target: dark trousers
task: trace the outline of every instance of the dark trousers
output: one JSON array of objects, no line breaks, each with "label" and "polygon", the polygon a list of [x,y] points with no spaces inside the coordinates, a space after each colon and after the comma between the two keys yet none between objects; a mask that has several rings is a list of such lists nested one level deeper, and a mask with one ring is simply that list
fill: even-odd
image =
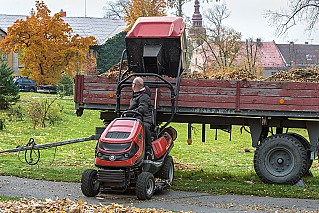
[{"label": "dark trousers", "polygon": [[148,150],[152,150],[152,146],[151,143],[152,145],[151,130],[151,124],[146,122],[144,122],[143,125],[144,125],[145,139],[145,143],[146,151]]}]

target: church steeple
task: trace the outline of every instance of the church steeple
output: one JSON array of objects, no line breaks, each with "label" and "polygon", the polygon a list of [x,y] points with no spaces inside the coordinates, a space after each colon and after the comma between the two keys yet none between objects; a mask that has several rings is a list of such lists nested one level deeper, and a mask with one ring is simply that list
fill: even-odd
[{"label": "church steeple", "polygon": [[194,13],[192,17],[192,26],[195,27],[203,27],[202,22],[202,16],[199,10],[200,6],[199,0],[195,0],[194,9]]},{"label": "church steeple", "polygon": [[200,12],[200,4],[199,0],[195,0],[194,3],[194,12],[192,18],[192,25],[190,28],[189,32],[189,36],[191,41],[194,45],[195,46],[201,45],[202,43],[203,36],[205,36],[206,32],[203,26],[203,20],[202,16]]}]

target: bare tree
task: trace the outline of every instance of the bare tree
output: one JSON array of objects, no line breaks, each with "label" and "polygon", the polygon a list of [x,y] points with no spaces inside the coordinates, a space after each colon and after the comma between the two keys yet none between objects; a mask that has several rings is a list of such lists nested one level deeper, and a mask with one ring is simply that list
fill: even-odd
[{"label": "bare tree", "polygon": [[240,45],[241,34],[233,29],[223,26],[222,22],[231,15],[227,8],[225,4],[220,5],[216,5],[205,13],[205,17],[206,17],[210,26],[206,28],[206,34],[199,34],[200,38],[203,44],[202,50],[207,51],[204,55],[210,58],[204,61],[210,61],[214,66],[214,72],[222,70],[225,71],[234,65],[235,60],[238,55],[240,49]]},{"label": "bare tree", "polygon": [[210,24],[213,25],[213,28],[220,29],[222,26],[222,22],[230,16],[230,12],[225,4],[221,4],[223,5],[214,5],[213,8],[209,8],[205,14],[205,16]]},{"label": "bare tree", "polygon": [[258,62],[260,62],[258,56],[260,55],[259,50],[262,44],[261,39],[257,39],[256,43],[252,38],[248,38],[250,39],[246,39],[245,44],[245,50],[243,54],[243,62],[242,60],[243,65],[243,69],[251,74],[255,75],[259,75],[260,67],[258,67]]},{"label": "bare tree", "polygon": [[182,17],[184,15],[183,12],[183,8],[184,4],[192,0],[167,0],[167,4],[169,8],[177,9],[176,10],[176,16],[178,16]]},{"label": "bare tree", "polygon": [[[187,4],[185,3],[192,1],[190,0],[167,0],[167,4],[169,8],[173,8],[176,9],[176,16],[180,16],[180,17],[184,16],[183,9],[184,4]],[[210,3],[209,2],[215,1],[217,2],[221,0],[204,0],[201,2],[205,3],[204,2]]]},{"label": "bare tree", "polygon": [[123,19],[124,15],[125,15],[126,5],[128,4],[128,0],[116,0],[115,2],[113,1],[107,1],[107,6],[104,6],[103,9],[105,12],[105,16],[106,18],[117,19]]},{"label": "bare tree", "polygon": [[319,0],[290,0],[289,3],[288,8],[283,9],[279,11],[270,11],[272,10],[267,11],[266,16],[269,20],[276,28],[276,32],[278,35],[282,35],[286,33],[292,27],[298,23],[305,23],[305,29],[310,32],[315,29],[315,25],[317,24],[319,17],[318,18],[319,12]]}]

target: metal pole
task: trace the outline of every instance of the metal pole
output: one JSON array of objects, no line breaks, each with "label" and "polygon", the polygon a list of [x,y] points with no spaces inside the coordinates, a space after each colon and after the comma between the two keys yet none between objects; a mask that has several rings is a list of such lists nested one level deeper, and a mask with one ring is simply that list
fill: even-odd
[{"label": "metal pole", "polygon": [[85,1],[85,17],[87,17],[86,8],[86,0]]},{"label": "metal pole", "polygon": [[187,141],[188,145],[191,145],[192,143],[192,131],[191,133],[192,129],[192,124],[190,123],[188,123],[188,137]]}]

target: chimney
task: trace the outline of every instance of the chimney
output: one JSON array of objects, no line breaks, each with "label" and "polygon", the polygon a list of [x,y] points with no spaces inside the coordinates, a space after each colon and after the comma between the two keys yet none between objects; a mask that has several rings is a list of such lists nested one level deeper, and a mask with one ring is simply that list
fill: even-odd
[{"label": "chimney", "polygon": [[63,11],[63,9],[61,9],[60,14],[62,17],[66,17],[66,11]]}]

